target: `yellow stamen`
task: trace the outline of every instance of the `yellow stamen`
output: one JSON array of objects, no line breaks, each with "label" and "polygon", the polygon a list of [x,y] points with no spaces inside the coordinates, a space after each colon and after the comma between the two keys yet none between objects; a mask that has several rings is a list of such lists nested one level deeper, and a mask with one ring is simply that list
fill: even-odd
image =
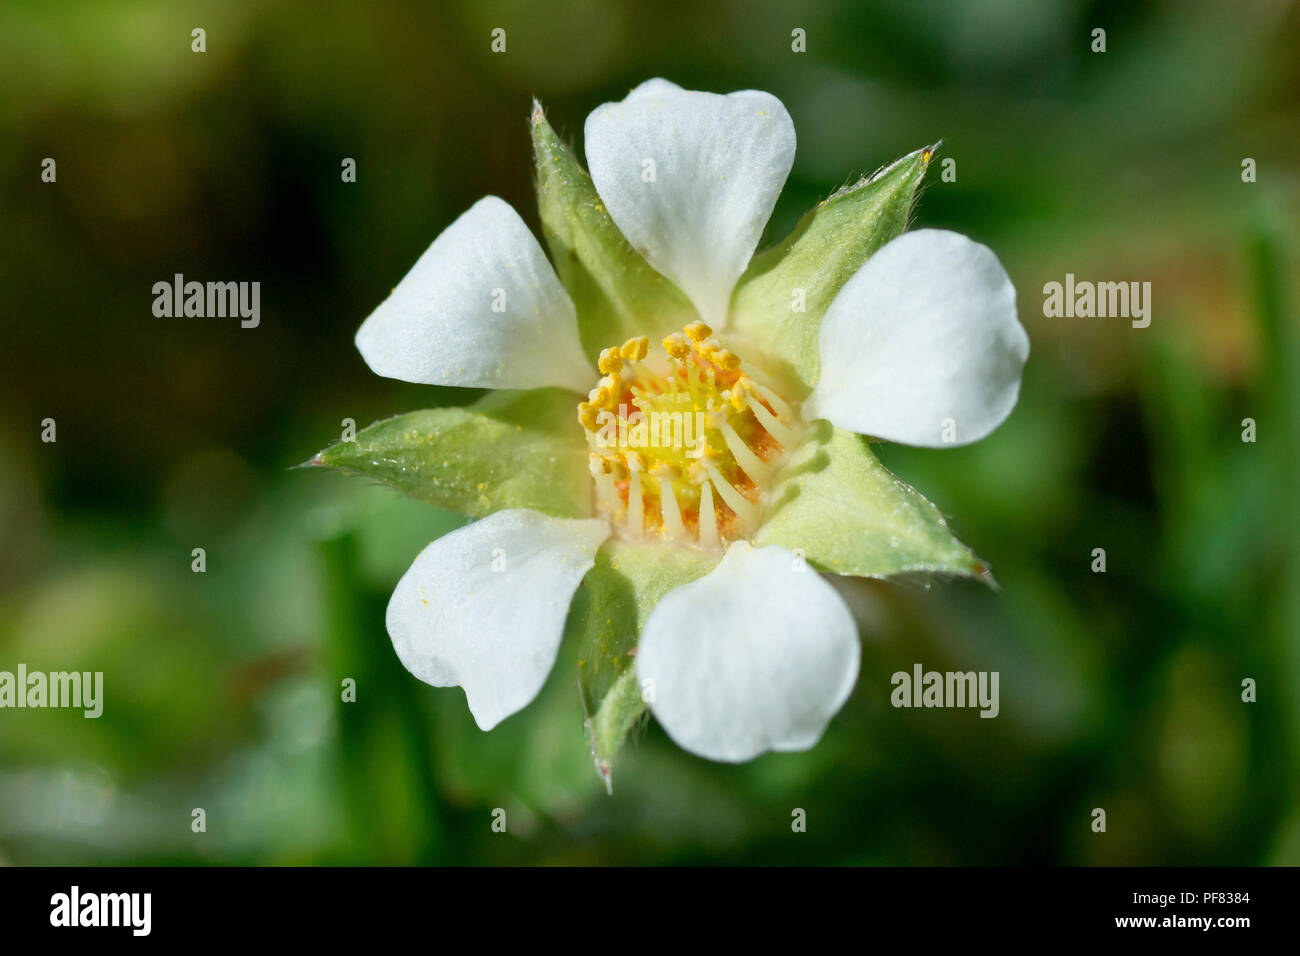
[{"label": "yellow stamen", "polygon": [[635,361],[640,361],[644,359],[648,353],[649,347],[649,341],[648,337],[643,336],[630,339],[621,347],[621,354],[624,359]]},{"label": "yellow stamen", "polygon": [[612,523],[617,534],[632,538],[660,537],[676,543],[714,551],[755,532],[771,499],[772,483],[786,457],[802,437],[797,411],[771,388],[751,379],[738,356],[716,339],[708,325],[698,321],[662,339],[662,351],[651,352],[649,337],[637,337],[600,352],[598,366],[603,376],[577,412],[587,436],[598,511]]},{"label": "yellow stamen", "polygon": [[662,346],[670,357],[679,360],[683,359],[691,353],[692,349],[690,341],[681,333],[673,333],[663,339]]},{"label": "yellow stamen", "polygon": [[693,341],[697,343],[709,338],[712,334],[712,329],[702,321],[698,320],[684,327],[684,333]]},{"label": "yellow stamen", "polygon": [[611,347],[602,350],[598,362],[598,370],[603,373],[610,374],[620,372],[623,366],[623,357],[619,349]]}]

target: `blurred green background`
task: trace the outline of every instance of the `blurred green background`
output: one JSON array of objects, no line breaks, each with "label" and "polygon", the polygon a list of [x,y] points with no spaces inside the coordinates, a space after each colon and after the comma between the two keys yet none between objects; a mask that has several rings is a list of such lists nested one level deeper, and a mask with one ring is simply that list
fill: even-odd
[{"label": "blurred green background", "polygon": [[[368,3],[2,0],[0,11],[0,253],[5,316],[0,401],[0,668],[103,670],[106,708],[98,721],[74,711],[0,711],[0,860],[11,863],[1300,863],[1300,369],[1295,285],[1300,217],[1300,11],[1290,2],[753,2]],[[383,628],[388,592],[418,550],[461,519],[339,474],[289,470],[356,423],[473,396],[375,378],[352,347],[352,333],[442,228],[484,193],[501,194],[536,228],[527,120],[532,95],[579,148],[586,112],[656,74],[696,89],[769,89],[788,105],[801,146],[767,239],[780,238],[804,209],[847,180],[941,137],[958,177],[943,183],[934,165],[916,223],[958,229],[995,249],[1015,282],[1033,349],[1018,410],[989,440],[957,451],[881,447],[884,462],[943,508],[958,534],[992,564],[1002,589],[922,580],[845,587],[863,621],[865,654],[856,692],[815,750],[722,767],[679,752],[653,724],[624,752],[608,798],[586,754],[571,650],[536,703],[488,735],[475,728],[459,690],[431,690],[401,670]],[[891,709],[889,674],[919,661],[928,668],[1001,671],[1001,715]],[[1153,323],[1042,317],[1042,285],[1070,272],[1081,278],[1153,282]],[[262,282],[262,323],[153,317],[151,285],[174,275]],[[358,702],[340,703],[339,680],[358,680]],[[57,159],[57,184],[40,182],[42,158]],[[507,29],[507,53],[490,53],[492,28]],[[342,158],[357,159],[358,182],[340,182]],[[1107,52],[1090,53],[1092,28],[1107,29]],[[207,573],[190,572],[193,547],[207,549]],[[207,53],[190,52],[192,28],[207,30]],[[1107,833],[1091,831],[1092,807],[1107,809]],[[45,417],[57,419],[57,444],[40,442]],[[807,810],[807,833],[791,833],[792,809]],[[1241,702],[1243,678],[1258,681],[1258,702]],[[1107,549],[1107,573],[1090,572],[1095,547]],[[793,28],[807,30],[807,53],[791,52]],[[1244,157],[1257,160],[1258,182],[1241,182]],[[490,829],[496,807],[508,811],[508,833]],[[207,832],[191,832],[194,807],[206,809]],[[1258,442],[1240,440],[1245,417],[1257,421]]]}]

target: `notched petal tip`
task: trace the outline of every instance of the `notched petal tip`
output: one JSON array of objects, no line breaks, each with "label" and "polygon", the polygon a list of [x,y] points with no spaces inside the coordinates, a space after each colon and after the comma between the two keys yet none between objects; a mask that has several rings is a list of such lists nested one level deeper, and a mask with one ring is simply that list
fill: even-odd
[{"label": "notched petal tip", "polygon": [[710,574],[672,591],[656,606],[646,625],[638,656],[638,677],[653,681],[656,697],[649,707],[669,735],[684,749],[718,762],[743,763],[767,751],[790,752],[813,747],[856,684],[861,646],[852,614],[832,586],[802,566],[800,557],[782,547],[755,547],[738,541]]},{"label": "notched petal tip", "polygon": [[748,264],[793,162],[796,131],[783,105],[773,95],[747,89],[726,95],[684,90],[662,79],[644,82],[619,103],[606,103],[590,114],[585,125],[585,147],[588,167],[596,188],[617,227],[654,268],[682,288],[705,320],[719,329],[725,326],[732,290]]},{"label": "notched petal tip", "polygon": [[555,519],[524,509],[501,511],[440,537],[421,552],[395,588],[386,613],[387,629],[400,662],[416,677],[434,687],[462,686],[473,717],[480,728],[487,731],[531,702],[542,689],[558,650],[571,598],[594,561],[594,554],[609,533],[604,522],[587,519]]}]

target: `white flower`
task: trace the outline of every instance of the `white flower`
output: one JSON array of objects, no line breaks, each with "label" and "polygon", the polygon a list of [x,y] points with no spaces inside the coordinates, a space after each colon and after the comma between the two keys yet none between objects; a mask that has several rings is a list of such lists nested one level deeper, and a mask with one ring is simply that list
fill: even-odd
[{"label": "white flower", "polygon": [[[657,78],[591,113],[584,131],[591,178],[614,224],[649,264],[683,291],[703,320],[677,339],[683,383],[696,374],[706,394],[694,407],[711,411],[723,433],[732,414],[751,416],[749,437],[726,433],[725,462],[709,458],[687,479],[672,458],[648,473],[636,453],[592,458],[602,499],[589,518],[555,518],[525,509],[501,510],[429,544],[398,584],[388,608],[387,627],[401,661],[414,675],[435,686],[462,686],[479,727],[489,729],[536,697],[554,663],[571,599],[609,536],[644,537],[721,554],[714,570],[664,595],[647,618],[636,655],[636,677],[654,688],[650,709],[680,747],[714,760],[745,761],[767,750],[801,750],[814,744],[854,687],[859,663],[858,635],[849,611],[829,583],[783,546],[754,547],[749,540],[762,520],[763,484],[818,418],[857,433],[914,445],[939,446],[977,441],[998,426],[1014,408],[1029,344],[1016,315],[1014,288],[992,251],[958,234],[933,229],[905,233],[876,251],[840,289],[819,324],[820,376],[811,392],[789,401],[737,368],[740,362],[722,346],[736,322],[732,293],[746,269],[794,160],[795,126],[779,100],[757,90],[721,95],[685,90]],[[509,204],[491,196],[479,201],[443,232],[359,330],[355,343],[375,373],[412,382],[510,390],[558,386],[586,395],[598,376],[580,341],[576,309],[536,240]],[[634,341],[601,357],[602,383],[585,402],[611,408],[647,351]],[[727,469],[754,479],[742,487],[717,472]],[[660,492],[641,491],[656,473]],[[662,317],[646,316],[648,333]],[[625,477],[618,492],[608,475]]]}]

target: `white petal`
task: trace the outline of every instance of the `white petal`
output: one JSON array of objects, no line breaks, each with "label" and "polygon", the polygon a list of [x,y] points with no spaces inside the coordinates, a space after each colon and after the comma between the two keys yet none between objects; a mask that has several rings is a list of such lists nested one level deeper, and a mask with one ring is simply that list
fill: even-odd
[{"label": "white petal", "polygon": [[379,375],[424,384],[520,389],[559,385],[585,393],[597,377],[580,346],[575,308],[532,234],[511,206],[495,196],[482,198],[439,235],[384,302],[375,309],[356,334],[356,345],[370,368]]},{"label": "white petal", "polygon": [[[795,127],[781,102],[767,92],[743,91],[726,95],[684,90],[660,78],[643,83],[621,102],[604,104],[590,114],[585,125],[586,157],[596,189],[618,227],[654,268],[671,279],[689,296],[704,319],[719,329],[724,323],[733,286],[747,266],[789,172],[795,151]],[[653,161],[653,181],[647,181],[649,162]]]},{"label": "white petal", "polygon": [[674,92],[684,92],[680,86],[663,78],[652,78],[641,83],[628,94],[624,101],[647,95],[662,95]]},{"label": "white petal", "polygon": [[413,675],[434,686],[462,686],[477,724],[486,731],[536,698],[553,665],[573,593],[594,561],[594,554],[610,531],[602,520],[552,518],[528,509],[501,511],[435,540],[420,553],[395,589],[387,609],[387,628],[400,661]]},{"label": "white petal", "polygon": [[940,447],[970,443],[986,436],[1008,416],[1017,401],[1023,367],[1029,352],[1029,338],[1017,318],[1014,287],[992,250],[959,234],[940,230],[920,230],[903,234],[876,252],[841,289],[825,314],[820,329],[821,376],[804,409],[804,418],[825,418],[837,426],[863,434],[919,446]]},{"label": "white petal", "polygon": [[858,673],[860,650],[854,619],[835,590],[791,552],[779,547],[752,548],[747,542],[736,542],[710,574],[674,590],[660,600],[647,621],[636,657],[637,675],[657,719],[677,744],[696,754],[719,761],[744,762],[767,750],[788,751],[807,749],[817,742],[829,721],[847,699]]}]

